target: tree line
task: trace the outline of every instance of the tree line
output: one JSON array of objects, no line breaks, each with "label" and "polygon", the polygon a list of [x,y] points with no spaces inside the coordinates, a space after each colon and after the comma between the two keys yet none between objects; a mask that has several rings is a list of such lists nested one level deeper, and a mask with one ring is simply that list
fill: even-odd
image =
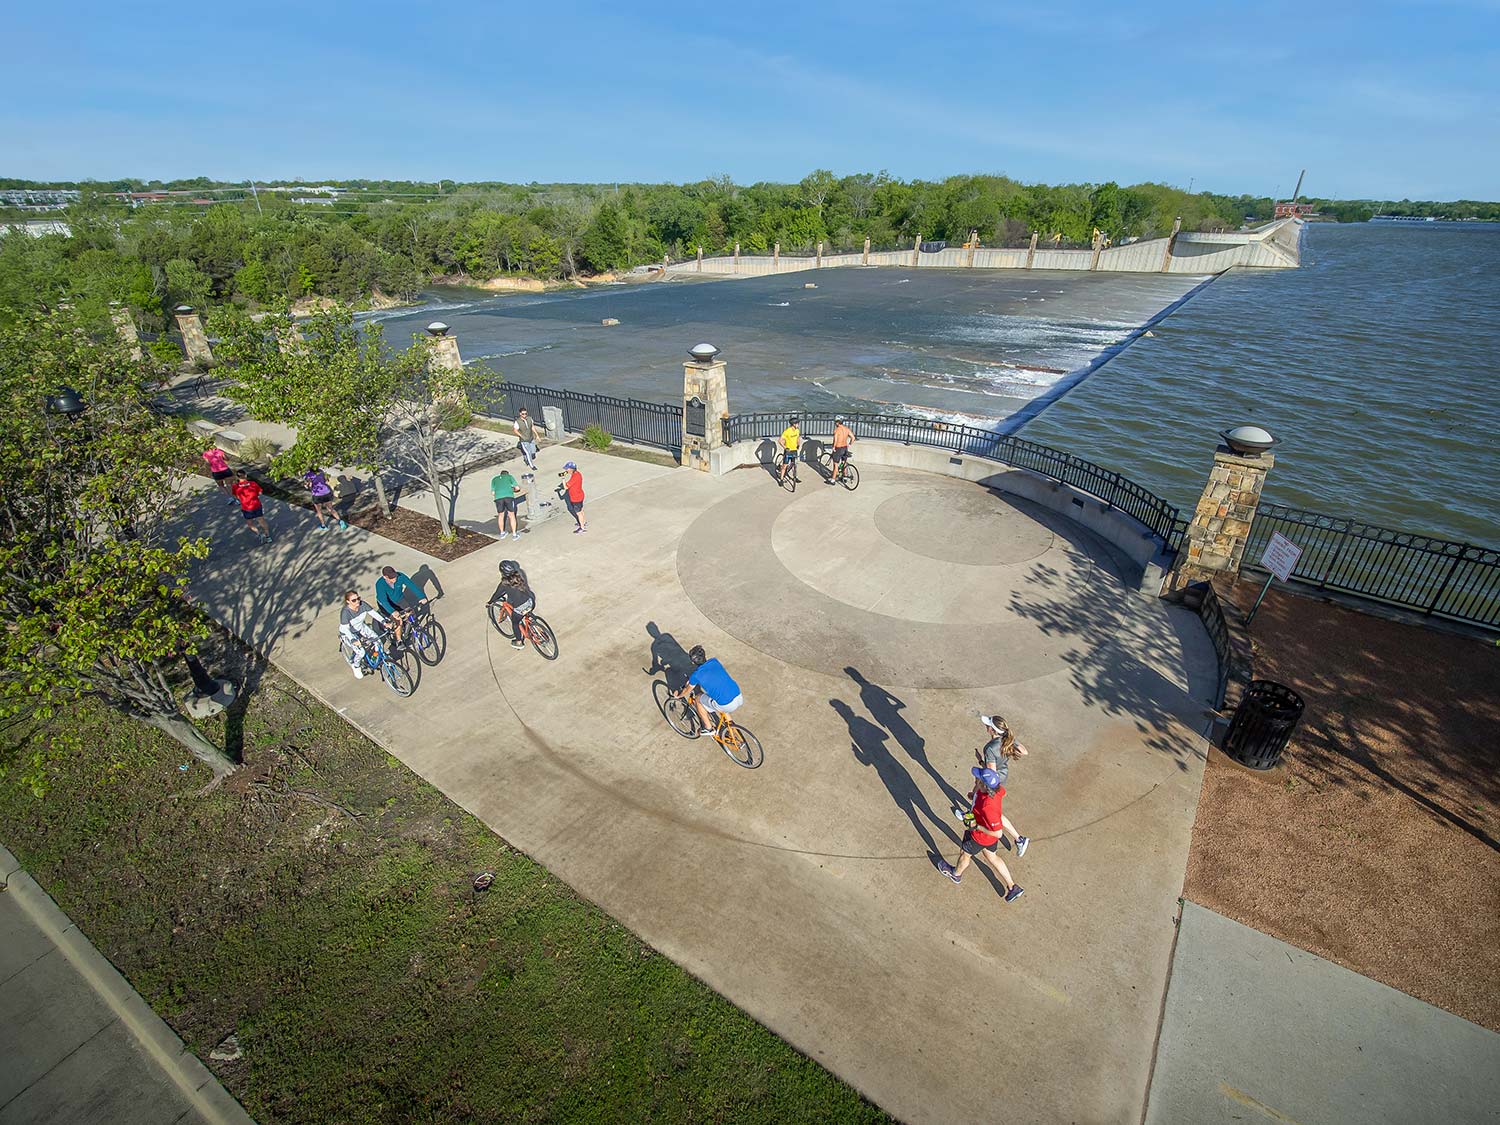
[{"label": "tree line", "polygon": [[[1165,234],[1180,217],[1186,230],[1223,229],[1271,217],[1271,199],[1187,193],[1161,184],[1027,185],[1001,175],[965,175],[938,181],[903,181],[881,173],[843,176],[819,169],[794,184],[739,185],[725,177],[678,185],[555,185],[346,183],[323,205],[294,202],[295,194],[194,180],[157,185],[133,181],[79,185],[83,198],[64,213],[73,235],[0,239],[0,314],[52,308],[65,299],[126,302],[152,329],[174,305],[241,304],[256,308],[311,295],[354,301],[378,293],[409,300],[436,278],[485,278],[509,274],[556,280],[704,253],[767,253],[778,243],[786,253],[856,249],[867,236],[878,249],[910,244],[913,238],[961,242],[974,230],[984,246],[1023,243],[1032,231],[1073,244],[1089,242],[1095,229],[1114,240]],[[209,193],[221,202],[195,206],[187,196],[132,209],[113,192],[156,189]]]}]

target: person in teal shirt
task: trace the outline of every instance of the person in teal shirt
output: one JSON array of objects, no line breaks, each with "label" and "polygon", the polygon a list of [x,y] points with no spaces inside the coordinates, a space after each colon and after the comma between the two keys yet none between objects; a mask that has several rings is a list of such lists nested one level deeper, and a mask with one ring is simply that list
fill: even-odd
[{"label": "person in teal shirt", "polygon": [[517,528],[517,503],[525,496],[511,472],[503,470],[491,479],[491,488],[495,503],[499,533],[502,540],[506,534],[506,526],[508,521],[512,540],[519,540],[519,532]]}]

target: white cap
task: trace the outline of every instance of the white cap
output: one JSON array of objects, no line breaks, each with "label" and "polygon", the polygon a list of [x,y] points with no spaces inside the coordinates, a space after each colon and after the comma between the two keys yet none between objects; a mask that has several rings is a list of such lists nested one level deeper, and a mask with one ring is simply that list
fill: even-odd
[{"label": "white cap", "polygon": [[1004,723],[993,716],[981,714],[979,717],[983,723],[993,729],[998,730],[1004,729]]}]

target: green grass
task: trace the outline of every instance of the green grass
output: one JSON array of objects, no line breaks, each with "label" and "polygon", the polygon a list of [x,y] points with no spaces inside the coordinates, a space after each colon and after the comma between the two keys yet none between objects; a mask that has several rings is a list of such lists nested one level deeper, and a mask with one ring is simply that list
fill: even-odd
[{"label": "green grass", "polygon": [[[241,714],[227,721],[230,742],[242,741],[248,766],[217,791],[198,795],[208,775],[158,733],[83,703],[67,718],[83,737],[53,754],[47,796],[37,800],[12,773],[0,777],[0,837],[201,1058],[229,1033],[237,1033],[245,1058],[211,1065],[259,1122],[664,1121],[883,1121],[878,1109],[599,911],[272,669]],[[486,868],[497,876],[487,892],[473,891],[473,876]],[[216,740],[227,734],[223,715],[209,724]]]}]

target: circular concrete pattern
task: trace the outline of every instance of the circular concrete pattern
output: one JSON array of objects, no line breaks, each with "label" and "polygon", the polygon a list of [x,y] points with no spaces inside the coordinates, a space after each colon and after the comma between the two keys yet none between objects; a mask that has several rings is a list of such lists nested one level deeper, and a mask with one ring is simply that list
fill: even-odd
[{"label": "circular concrete pattern", "polygon": [[873,511],[874,526],[892,542],[912,552],[935,560],[981,566],[1021,563],[1035,558],[1051,548],[1055,536],[1047,527],[1014,506],[999,502],[990,492],[976,488],[964,489],[925,487],[902,492],[886,499]]},{"label": "circular concrete pattern", "polygon": [[1023,682],[1066,670],[1076,655],[1072,641],[1106,616],[1116,601],[1134,596],[1122,582],[1119,563],[1111,548],[1072,521],[1018,498],[999,495],[970,482],[912,471],[888,469],[868,474],[857,492],[804,486],[794,498],[770,485],[746,489],[705,511],[688,527],[678,547],[677,570],[683,589],[706,617],[742,642],[787,663],[827,674],[852,665],[875,681],[913,687],[962,688]]}]

